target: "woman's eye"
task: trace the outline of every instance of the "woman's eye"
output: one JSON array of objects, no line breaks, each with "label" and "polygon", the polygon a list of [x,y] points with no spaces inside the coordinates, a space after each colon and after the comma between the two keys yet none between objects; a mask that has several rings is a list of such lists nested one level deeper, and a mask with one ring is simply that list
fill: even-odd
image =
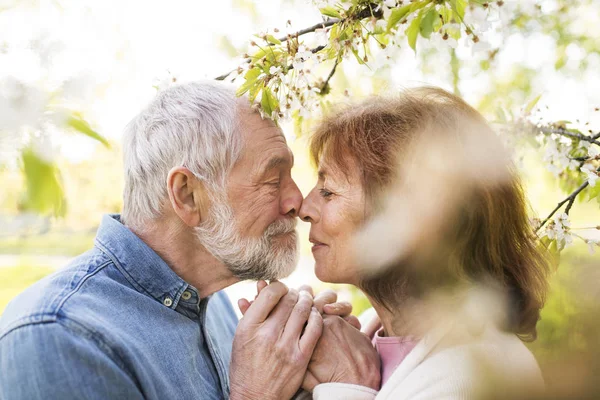
[{"label": "woman's eye", "polygon": [[280,186],[280,181],[275,181],[273,182],[267,182],[268,185],[275,188],[279,188]]},{"label": "woman's eye", "polygon": [[323,187],[321,190],[320,188],[320,195],[325,198],[328,198],[334,194]]}]

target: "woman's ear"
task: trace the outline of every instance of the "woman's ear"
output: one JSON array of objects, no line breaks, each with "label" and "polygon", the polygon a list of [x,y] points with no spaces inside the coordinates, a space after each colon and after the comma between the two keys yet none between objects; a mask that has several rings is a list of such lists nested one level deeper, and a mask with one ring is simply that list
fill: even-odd
[{"label": "woman's ear", "polygon": [[199,180],[195,176],[190,170],[184,167],[174,167],[169,172],[167,179],[167,188],[170,202],[174,212],[177,214],[184,224],[190,227],[197,227],[205,216],[209,206],[207,193],[204,184]]}]

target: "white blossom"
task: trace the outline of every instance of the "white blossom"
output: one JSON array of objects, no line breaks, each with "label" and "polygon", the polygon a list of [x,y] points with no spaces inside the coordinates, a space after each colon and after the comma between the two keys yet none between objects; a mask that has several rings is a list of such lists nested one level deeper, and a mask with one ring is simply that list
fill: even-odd
[{"label": "white blossom", "polygon": [[328,33],[327,29],[323,28],[319,29],[316,29],[314,33],[315,43],[318,46],[323,46],[328,44]]},{"label": "white blossom", "polygon": [[472,26],[479,32],[486,32],[491,28],[491,24],[489,20],[489,15],[487,11],[482,7],[477,6],[471,8],[465,15],[464,20],[466,24]]},{"label": "white blossom", "polygon": [[600,155],[600,148],[596,146],[589,146],[588,149],[588,156],[591,158],[595,158]]},{"label": "white blossom", "polygon": [[570,222],[566,213],[565,213],[555,215],[554,219],[548,224],[544,233],[544,236],[546,236],[550,239],[555,240],[563,246],[563,247],[573,243],[573,237],[570,231]]},{"label": "white blossom", "polygon": [[587,180],[590,186],[594,187],[596,183],[599,178],[598,174],[596,170],[592,164],[588,163],[586,163],[580,170],[587,175]]}]

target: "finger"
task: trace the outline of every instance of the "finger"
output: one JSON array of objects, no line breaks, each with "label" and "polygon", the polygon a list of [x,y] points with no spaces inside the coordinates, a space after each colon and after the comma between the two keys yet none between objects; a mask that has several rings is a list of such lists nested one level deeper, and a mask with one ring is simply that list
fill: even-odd
[{"label": "finger", "polygon": [[358,318],[352,315],[347,315],[349,316],[343,317],[343,319],[355,328],[360,331],[361,327],[361,324]]},{"label": "finger", "polygon": [[238,300],[238,306],[242,315],[245,315],[246,311],[247,311],[251,304],[247,299],[243,298],[242,298]]},{"label": "finger", "polygon": [[314,297],[314,292],[311,286],[310,285],[302,284],[298,289],[298,291],[307,291],[309,293]]},{"label": "finger", "polygon": [[335,315],[343,317],[349,316],[352,312],[352,307],[351,303],[347,302],[338,302],[330,304],[325,304],[323,308],[323,313],[330,315]]},{"label": "finger", "polygon": [[297,343],[301,335],[303,329],[310,316],[313,306],[313,300],[311,295],[305,291],[301,291],[297,302],[293,309],[285,326],[283,335],[283,339],[291,343]]},{"label": "finger", "polygon": [[288,293],[284,296],[281,299],[269,316],[265,322],[269,326],[266,328],[279,332],[283,332],[292,312],[298,301],[300,296],[299,292],[294,289],[289,289]]},{"label": "finger", "polygon": [[378,316],[377,316],[367,323],[362,331],[370,338],[372,339],[376,333],[382,326],[382,324]]},{"label": "finger", "polygon": [[318,310],[314,307],[313,307],[303,334],[300,339],[299,344],[300,351],[305,355],[308,356],[312,354],[321,335],[323,330],[323,320]]},{"label": "finger", "polygon": [[266,287],[268,286],[267,282],[263,280],[261,280],[257,282],[257,295]]},{"label": "finger", "polygon": [[335,303],[337,299],[337,293],[330,289],[326,289],[317,295],[314,300],[315,306],[320,313],[323,313],[323,308],[325,304]]},{"label": "finger", "polygon": [[307,371],[303,382],[302,384],[302,388],[306,391],[311,392],[311,394],[314,389],[314,387],[320,383],[310,371]]},{"label": "finger", "polygon": [[256,324],[264,322],[283,297],[287,295],[288,289],[282,282],[276,282],[264,288],[247,310],[243,318],[243,319]]}]

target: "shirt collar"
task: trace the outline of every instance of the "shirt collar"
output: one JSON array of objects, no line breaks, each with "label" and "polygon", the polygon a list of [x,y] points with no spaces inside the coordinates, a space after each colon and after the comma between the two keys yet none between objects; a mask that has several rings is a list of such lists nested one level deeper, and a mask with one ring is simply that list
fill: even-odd
[{"label": "shirt collar", "polygon": [[176,309],[178,303],[183,292],[187,289],[197,294],[196,290],[176,274],[161,257],[128,228],[121,223],[119,214],[103,215],[94,244],[109,257],[110,257],[117,267],[137,290],[146,293],[169,308]]}]

